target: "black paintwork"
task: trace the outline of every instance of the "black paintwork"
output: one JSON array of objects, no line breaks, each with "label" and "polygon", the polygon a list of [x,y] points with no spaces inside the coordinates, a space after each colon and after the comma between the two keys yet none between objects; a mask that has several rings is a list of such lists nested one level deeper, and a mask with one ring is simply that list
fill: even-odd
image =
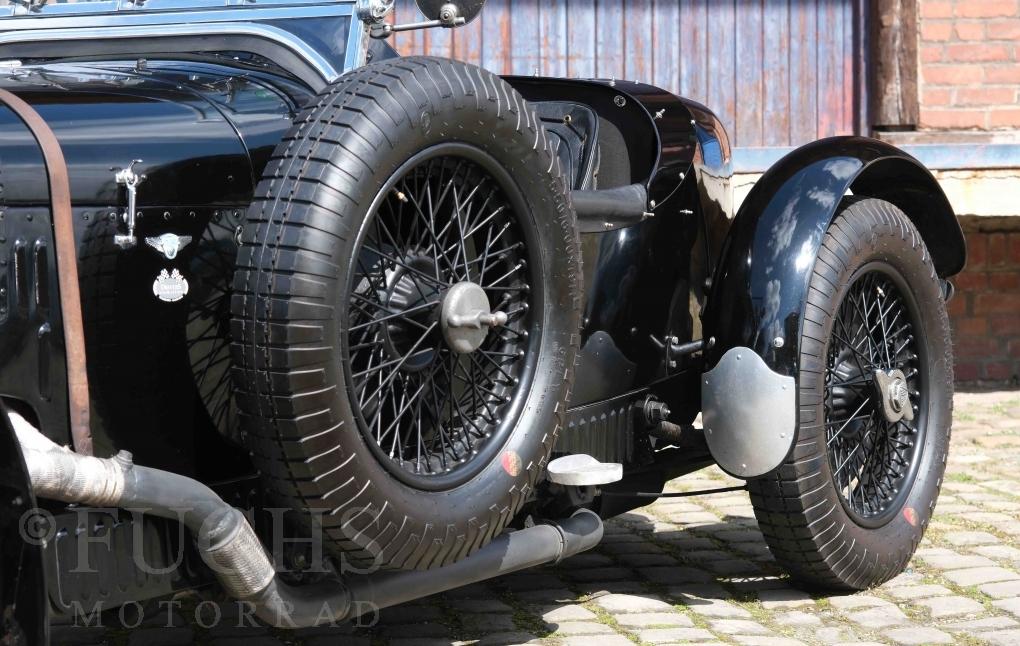
[{"label": "black paintwork", "polygon": [[[25,67],[0,78],[0,86],[18,93],[46,119],[63,146],[71,182],[93,405],[93,431],[100,454],[128,447],[141,463],[191,474],[201,473],[203,461],[218,463],[221,447],[210,447],[208,415],[196,395],[183,328],[194,304],[212,289],[229,286],[234,247],[233,235],[254,190],[254,184],[309,90],[283,77],[198,62],[149,62],[141,69],[130,61],[118,63],[92,62]],[[47,187],[40,155],[30,134],[9,110],[0,110],[0,138],[4,143],[0,165],[0,260],[8,270],[1,273],[0,327],[0,394],[29,402],[39,416],[43,430],[56,441],[68,443],[65,367]],[[124,189],[115,183],[113,170],[135,159],[144,160],[134,168],[147,177],[138,190],[138,247],[122,252],[113,245],[115,218],[125,207]],[[151,284],[162,268],[181,270],[191,281],[191,296],[178,304],[155,300]],[[195,241],[171,262],[144,244],[144,238],[166,232],[190,235]],[[230,462],[215,465],[226,475],[233,475]],[[235,468],[244,469],[243,453]]]},{"label": "black paintwork", "polygon": [[605,189],[637,183],[647,186],[651,217],[638,224],[605,232],[582,235],[582,254],[587,296],[581,358],[571,404],[575,407],[605,401],[624,392],[635,391],[635,399],[648,387],[669,402],[682,421],[692,421],[697,413],[699,357],[676,357],[672,367],[663,341],[673,335],[682,343],[701,337],[700,311],[706,301],[705,285],[719,252],[731,209],[729,182],[732,174],[729,141],[720,123],[708,109],[650,85],[615,81],[581,81],[513,76],[507,80],[531,102],[571,101],[590,106],[600,117],[601,164],[594,188]]},{"label": "black paintwork", "polygon": [[[621,455],[632,478],[616,486],[618,493],[659,486],[669,477],[708,464],[703,442],[659,452],[630,413],[650,393],[668,403],[678,424],[691,423],[700,409],[700,374],[734,344],[755,348],[779,373],[796,374],[796,342],[807,275],[836,204],[847,189],[892,200],[914,217],[944,277],[957,272],[964,264],[962,238],[948,203],[930,175],[911,158],[884,144],[854,137],[819,142],[792,153],[759,181],[732,224],[730,144],[723,127],[707,107],[639,83],[512,77],[507,80],[533,102],[562,145],[561,154],[576,189],[605,189],[641,183],[648,192],[650,219],[582,235],[586,304],[581,353],[568,424],[559,449]],[[137,462],[213,481],[245,474],[251,469],[243,450],[218,433],[197,394],[189,359],[186,330],[189,314],[218,293],[227,298],[236,248],[233,235],[271,153],[317,85],[302,85],[291,76],[197,60],[156,61],[140,66],[134,61],[37,64],[0,74],[0,84],[33,104],[55,131],[68,159],[79,257],[96,445],[100,453],[131,449]],[[9,111],[0,108],[0,394],[29,403],[50,438],[68,443],[66,379],[48,192],[40,154],[27,130]],[[136,159],[147,178],[139,187],[139,240],[170,231],[196,240],[172,261],[144,245],[125,252],[112,245],[126,197],[111,171]],[[154,299],[151,283],[161,268],[181,270],[192,285],[187,299],[171,305]],[[717,343],[704,353],[670,354],[670,347],[713,336]],[[612,514],[649,501],[616,495],[606,509]],[[554,124],[568,113],[576,120],[573,128]],[[391,57],[393,51],[376,46],[374,56]],[[785,337],[782,349],[772,347],[774,336]]]},{"label": "black paintwork", "polygon": [[[859,137],[838,137],[809,144],[784,157],[758,181],[742,205],[732,227],[705,314],[705,334],[716,338],[715,348],[706,353],[707,368],[711,368],[730,347],[741,346],[753,348],[775,372],[790,376],[797,376],[798,339],[810,274],[824,235],[845,193],[886,199],[898,205],[913,220],[929,248],[940,277],[952,276],[963,268],[966,257],[962,232],[946,197],[931,174],[915,159],[886,143]],[[783,338],[782,347],[777,347],[776,338]]]},{"label": "black paintwork", "polygon": [[5,407],[0,402],[0,643],[30,646],[48,644],[48,610],[42,550],[35,541],[29,542],[22,539],[22,528],[27,527],[33,532],[43,526],[30,522],[26,525],[24,514],[35,508],[35,499],[31,490],[21,453]]}]

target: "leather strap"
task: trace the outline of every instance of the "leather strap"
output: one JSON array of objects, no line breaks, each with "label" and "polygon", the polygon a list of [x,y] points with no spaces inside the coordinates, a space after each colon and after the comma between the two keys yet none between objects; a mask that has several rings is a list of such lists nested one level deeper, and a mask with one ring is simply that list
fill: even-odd
[{"label": "leather strap", "polygon": [[85,455],[93,455],[84,332],[72,214],[68,171],[64,155],[57,139],[52,130],[35,109],[19,97],[0,88],[0,103],[11,109],[25,124],[36,140],[42,152],[48,177],[54,234],[67,369],[69,415],[73,444],[76,452]]}]

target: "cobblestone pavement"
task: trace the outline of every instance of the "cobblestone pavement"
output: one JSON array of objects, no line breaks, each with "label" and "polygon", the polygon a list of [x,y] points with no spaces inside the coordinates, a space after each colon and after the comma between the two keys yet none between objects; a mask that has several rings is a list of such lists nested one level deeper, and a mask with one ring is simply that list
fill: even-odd
[{"label": "cobblestone pavement", "polygon": [[[810,595],[791,587],[773,560],[757,528],[746,493],[719,494],[700,498],[664,500],[610,522],[601,547],[556,566],[525,572],[383,612],[378,624],[370,628],[324,628],[294,633],[238,627],[231,605],[222,607],[219,623],[207,629],[218,613],[212,603],[204,603],[196,621],[196,599],[185,599],[172,620],[165,612],[145,617],[138,629],[54,628],[55,643],[100,643],[165,646],[190,643],[255,646],[287,644],[322,645],[516,644],[527,643],[572,646],[691,643],[783,646],[801,644],[1020,644],[1020,392],[958,394],[950,467],[933,523],[907,572],[874,591],[847,596]],[[674,481],[669,489],[681,491],[735,483],[714,468]]]}]

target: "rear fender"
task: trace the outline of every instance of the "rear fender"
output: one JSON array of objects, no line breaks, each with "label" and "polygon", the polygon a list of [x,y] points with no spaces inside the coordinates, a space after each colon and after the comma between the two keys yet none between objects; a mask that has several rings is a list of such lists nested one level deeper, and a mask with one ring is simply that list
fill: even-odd
[{"label": "rear fender", "polygon": [[[883,142],[860,137],[836,137],[809,144],[787,155],[760,178],[739,209],[724,245],[703,320],[706,338],[715,338],[705,356],[702,402],[707,437],[714,456],[725,470],[741,477],[757,477],[780,466],[796,439],[799,342],[810,275],[828,227],[836,215],[845,194],[880,198],[898,205],[916,225],[930,251],[939,276],[945,278],[961,271],[967,257],[963,235],[947,198],[930,172],[913,157]],[[762,461],[762,451],[771,457]]]}]

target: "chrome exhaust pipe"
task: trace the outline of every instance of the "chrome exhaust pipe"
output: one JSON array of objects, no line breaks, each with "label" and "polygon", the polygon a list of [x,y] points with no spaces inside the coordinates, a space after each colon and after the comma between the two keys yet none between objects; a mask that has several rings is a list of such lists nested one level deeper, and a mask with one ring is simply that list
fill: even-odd
[{"label": "chrome exhaust pipe", "polygon": [[174,473],[136,465],[127,451],[106,459],[81,455],[55,444],[26,423],[13,423],[36,497],[91,506],[133,509],[184,523],[195,538],[199,554],[231,597],[250,604],[261,621],[278,628],[301,628],[353,619],[367,609],[376,610],[546,563],[558,561],[597,546],[603,535],[602,519],[589,510],[579,510],[568,519],[505,533],[465,560],[438,569],[426,571],[397,571],[357,576],[334,582],[296,587],[282,582],[264,546],[243,514],[202,483]]}]

